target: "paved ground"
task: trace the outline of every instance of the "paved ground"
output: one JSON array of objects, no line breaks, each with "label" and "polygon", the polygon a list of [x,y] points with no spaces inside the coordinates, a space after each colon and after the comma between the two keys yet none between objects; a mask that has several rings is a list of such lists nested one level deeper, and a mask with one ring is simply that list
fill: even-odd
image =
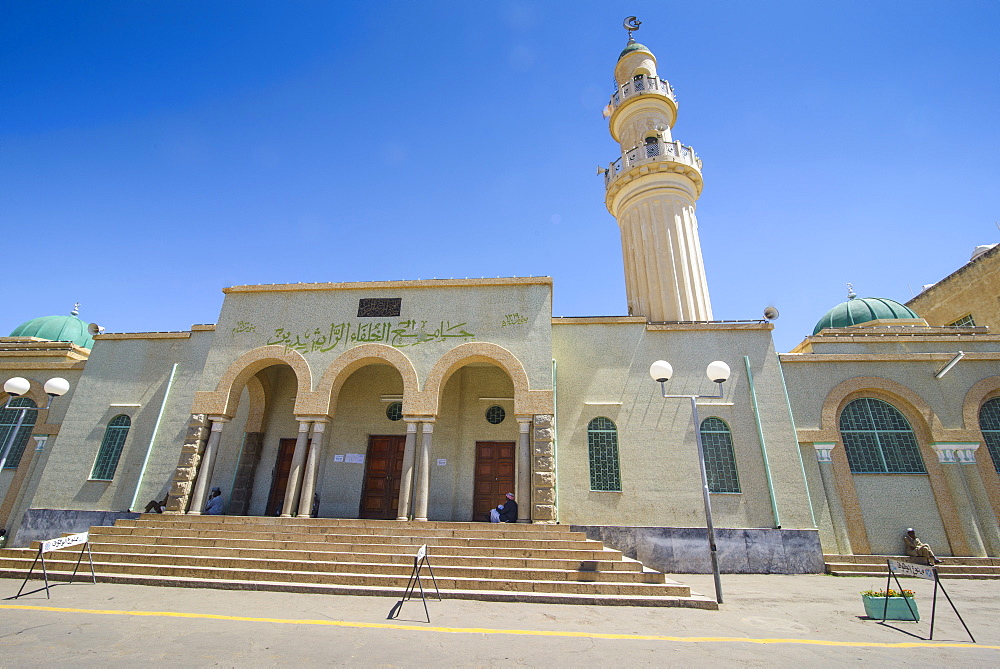
[{"label": "paved ground", "polygon": [[[789,576],[723,575],[726,601],[719,612],[687,609],[492,603],[452,600],[430,603],[431,625],[424,622],[421,603],[407,602],[398,621],[385,620],[394,601],[385,598],[183,589],[79,583],[54,585],[51,600],[41,591],[13,600],[21,581],[0,578],[0,666],[52,665],[65,662],[81,665],[140,663],[144,665],[245,666],[316,664],[398,666],[428,665],[489,666],[535,666],[718,665],[779,666],[859,663],[982,666],[1000,666],[1000,581],[945,581],[946,587],[979,643],[972,644],[942,596],[933,641],[926,641],[930,621],[885,624],[865,619],[859,590],[885,585],[880,578],[835,578],[822,575]],[[929,618],[933,583],[909,578],[904,584],[916,591],[921,614]],[[675,576],[702,593],[713,593],[711,576]]]}]

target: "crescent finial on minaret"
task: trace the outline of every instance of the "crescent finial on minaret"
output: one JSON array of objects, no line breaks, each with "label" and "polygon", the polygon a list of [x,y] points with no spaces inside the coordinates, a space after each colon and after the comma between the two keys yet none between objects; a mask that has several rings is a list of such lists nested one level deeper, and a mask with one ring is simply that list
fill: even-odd
[{"label": "crescent finial on minaret", "polygon": [[624,19],[623,26],[628,32],[629,37],[628,39],[629,43],[634,43],[633,31],[638,30],[642,22],[638,20],[636,16],[629,16]]}]

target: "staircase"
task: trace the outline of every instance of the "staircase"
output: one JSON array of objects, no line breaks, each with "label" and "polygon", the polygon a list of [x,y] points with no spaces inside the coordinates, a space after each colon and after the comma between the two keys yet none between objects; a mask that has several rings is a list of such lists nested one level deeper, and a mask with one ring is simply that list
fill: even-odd
[{"label": "staircase", "polygon": [[[566,526],[554,525],[384,521],[369,520],[144,514],[137,520],[118,520],[114,526],[92,527],[89,536],[98,581],[132,584],[316,593],[401,596],[411,573],[414,553],[424,544],[443,597],[492,601],[717,608],[715,600],[690,592],[690,588],[642,565]],[[24,578],[38,548],[0,550],[0,577]],[[80,551],[76,547],[45,554],[50,580],[68,580]]]},{"label": "staircase", "polygon": [[[902,556],[856,555],[824,555],[827,574],[839,576],[872,576],[887,577],[886,561],[887,557],[909,562],[910,558]],[[960,579],[1000,579],[1000,558],[954,557],[942,557],[943,563],[937,565],[939,578]]]}]

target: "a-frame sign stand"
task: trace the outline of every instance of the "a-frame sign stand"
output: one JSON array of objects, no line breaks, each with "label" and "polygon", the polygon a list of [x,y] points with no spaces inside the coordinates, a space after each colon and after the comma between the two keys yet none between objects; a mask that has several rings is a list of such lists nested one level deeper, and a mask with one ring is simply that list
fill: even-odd
[{"label": "a-frame sign stand", "polygon": [[14,600],[20,597],[26,584],[31,577],[35,567],[40,561],[41,563],[47,598],[50,598],[50,588],[45,560],[45,553],[55,550],[77,545],[81,545],[80,553],[69,582],[73,582],[80,566],[85,550],[89,560],[92,580],[96,585],[96,577],[89,542],[89,532],[83,532],[41,542],[38,552]]},{"label": "a-frame sign stand", "polygon": [[[934,590],[932,602],[932,610],[929,635],[928,640],[933,640],[934,625],[935,621],[937,593],[939,588],[944,594],[956,615],[974,644],[976,642],[940,580],[937,568],[933,566],[924,566],[898,560],[887,557],[887,566],[888,570],[886,594],[890,588],[893,579],[902,593],[903,588],[898,579],[898,574],[918,577],[934,581]],[[909,598],[903,598],[915,621],[917,617]],[[888,608],[888,596],[884,602],[882,622],[885,622]]]},{"label": "a-frame sign stand", "polygon": [[427,555],[427,545],[425,544],[419,549],[414,557],[413,569],[410,576],[402,599],[397,602],[390,611],[386,619],[393,619],[397,618],[404,602],[412,598],[415,587],[419,588],[427,620],[430,624],[430,618],[425,594],[420,575],[423,566],[426,565],[434,584],[437,600],[441,601],[440,591]]}]

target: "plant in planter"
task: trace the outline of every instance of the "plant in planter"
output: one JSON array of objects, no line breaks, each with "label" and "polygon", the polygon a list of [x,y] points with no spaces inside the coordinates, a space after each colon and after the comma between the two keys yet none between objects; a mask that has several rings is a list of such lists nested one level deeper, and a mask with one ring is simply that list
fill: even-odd
[{"label": "plant in planter", "polygon": [[913,591],[904,589],[900,590],[867,590],[861,592],[866,614],[869,618],[880,620],[884,619],[891,620],[920,621],[920,617]]}]

